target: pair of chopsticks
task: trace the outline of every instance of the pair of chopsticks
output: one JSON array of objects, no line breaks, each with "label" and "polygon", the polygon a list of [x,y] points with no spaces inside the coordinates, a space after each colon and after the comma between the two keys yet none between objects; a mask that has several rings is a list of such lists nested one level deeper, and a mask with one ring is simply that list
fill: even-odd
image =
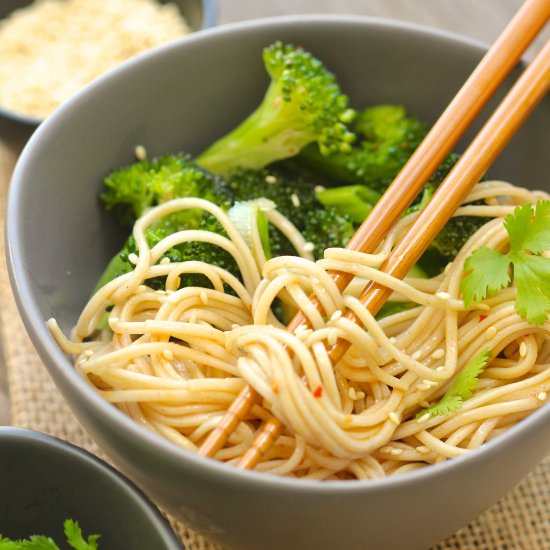
[{"label": "pair of chopsticks", "polygon": [[[422,189],[427,180],[446,157],[471,123],[520,59],[522,54],[550,18],[550,0],[527,0],[485,56],[352,238],[346,248],[367,253],[373,253],[396,222]],[[521,76],[489,119],[416,219],[402,240],[391,253],[380,270],[396,278],[403,279],[522,124],[550,89],[550,39]],[[221,448],[258,399],[258,395],[250,386],[246,386],[199,449],[201,456],[212,457]],[[243,456],[237,466],[242,469],[252,469],[279,435],[282,427],[278,419],[273,417],[264,423],[252,445]],[[359,299],[374,316],[392,293],[388,287],[369,281]],[[328,350],[333,366],[342,358],[349,346],[347,341],[339,340]],[[341,272],[329,272],[341,293],[351,281],[352,276]],[[287,327],[291,333],[309,325],[307,318],[300,311]],[[356,323],[361,323],[350,311],[344,317]],[[319,302],[313,297],[314,304],[321,310]]]}]

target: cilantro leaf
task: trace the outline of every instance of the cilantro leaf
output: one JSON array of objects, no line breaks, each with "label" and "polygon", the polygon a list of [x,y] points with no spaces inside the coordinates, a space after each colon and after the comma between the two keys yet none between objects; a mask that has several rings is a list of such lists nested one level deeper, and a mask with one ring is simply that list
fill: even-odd
[{"label": "cilantro leaf", "polygon": [[539,254],[550,248],[550,200],[537,202],[535,212],[531,204],[525,204],[516,208],[513,215],[506,216],[504,224],[510,239],[510,250],[512,254],[526,250],[534,254]]},{"label": "cilantro leaf", "polygon": [[0,550],[59,550],[59,548],[50,537],[33,535],[27,540],[20,540],[12,541],[6,538],[0,537]]},{"label": "cilantro leaf", "polygon": [[460,286],[465,304],[468,308],[473,301],[478,301],[488,296],[509,285],[510,281],[509,268],[510,260],[506,254],[503,254],[496,250],[485,247],[480,247],[471,254],[465,262],[464,269],[467,274],[462,280]]},{"label": "cilantro leaf", "polygon": [[17,543],[9,539],[5,538],[0,535],[0,550],[19,550],[18,543]]},{"label": "cilantro leaf", "polygon": [[517,290],[516,309],[518,314],[529,323],[535,325],[539,325],[544,324],[547,318],[547,312],[550,311],[550,259],[539,256],[530,255],[522,252],[518,254],[519,258],[513,261],[514,269],[514,278],[516,282]]},{"label": "cilantro leaf", "polygon": [[510,262],[513,266],[514,280],[517,290],[517,296],[515,307],[518,314],[529,323],[535,325],[544,324],[550,311],[550,258],[536,255],[550,249],[550,199],[537,202],[535,210],[530,203],[517,207],[512,215],[506,216],[504,224],[509,236],[510,251],[506,254],[484,247],[475,250],[464,264],[465,275],[461,281],[460,287],[465,304],[468,308],[474,300],[479,301],[510,284],[509,270]]},{"label": "cilantro leaf", "polygon": [[64,530],[67,541],[75,550],[98,550],[97,540],[99,539],[100,535],[90,535],[86,541],[83,537],[82,532],[78,523],[78,522],[68,519],[64,523]]},{"label": "cilantro leaf", "polygon": [[[29,539],[13,541],[0,535],[0,550],[59,550],[59,548],[53,540],[49,537],[38,535],[32,535]],[[64,523],[64,530],[67,541],[74,550],[98,550],[97,540],[99,539],[99,535],[90,535],[87,541],[83,538],[81,530],[77,522],[67,519]]]},{"label": "cilantro leaf", "polygon": [[462,369],[455,379],[453,383],[438,403],[417,413],[416,417],[418,418],[428,414],[433,417],[438,416],[444,416],[459,409],[462,405],[464,401],[470,398],[479,381],[479,376],[489,361],[492,352],[488,349],[483,349],[475,356],[469,364]]}]

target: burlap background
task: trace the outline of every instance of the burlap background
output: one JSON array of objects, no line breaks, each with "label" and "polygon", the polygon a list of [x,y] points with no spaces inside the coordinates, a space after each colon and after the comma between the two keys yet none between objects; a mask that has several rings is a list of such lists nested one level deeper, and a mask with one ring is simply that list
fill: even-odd
[{"label": "burlap background", "polygon": [[[62,438],[82,447],[99,456],[103,456],[100,450],[81,427],[57,390],[34,350],[25,332],[10,289],[3,253],[3,218],[1,225],[0,288],[1,295],[0,322],[0,334],[5,357],[11,401],[11,421],[13,425],[43,432]],[[485,513],[451,537],[435,547],[439,550],[452,549],[538,550],[550,549],[550,456],[544,462],[510,493]],[[16,157],[17,147],[10,148],[0,142],[0,213],[5,211],[5,199],[9,177]],[[212,550],[218,548],[181,524],[171,522],[188,550]]]}]

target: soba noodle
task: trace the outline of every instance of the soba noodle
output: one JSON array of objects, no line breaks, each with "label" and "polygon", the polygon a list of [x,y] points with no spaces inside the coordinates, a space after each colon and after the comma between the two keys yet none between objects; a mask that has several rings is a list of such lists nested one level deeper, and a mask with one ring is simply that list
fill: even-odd
[{"label": "soba noodle", "polygon": [[[284,423],[283,433],[255,469],[263,472],[317,480],[379,478],[419,468],[468,453],[510,428],[545,402],[550,386],[550,323],[535,327],[520,318],[514,308],[516,289],[512,286],[467,309],[460,296],[459,286],[465,259],[480,245],[505,250],[509,239],[502,220],[519,204],[532,203],[550,196],[497,181],[479,183],[455,215],[488,217],[488,221],[472,238],[438,278],[397,280],[377,270],[417,214],[403,217],[374,255],[334,248],[326,250],[324,258],[316,263],[305,257],[279,257],[265,261],[258,237],[250,249],[223,210],[201,199],[177,199],[152,209],[136,222],[133,232],[139,250],[134,271],[119,277],[101,288],[86,305],[69,341],[52,319],[48,324],[63,350],[76,356],[75,367],[96,391],[136,421],[185,449],[196,451],[246,384],[250,384],[262,397],[215,458],[234,465],[251,444],[262,421],[274,415]],[[491,350],[491,359],[482,374],[475,394],[458,410],[443,416],[415,415],[441,398],[458,372],[483,349]],[[145,228],[169,213],[186,208],[202,208],[217,218],[229,237],[201,231],[180,231],[149,248],[144,235]],[[158,259],[175,244],[199,239],[221,246],[233,256],[240,270],[242,282],[225,270],[199,261],[171,263]],[[376,320],[356,298],[367,280],[377,281],[393,289],[392,301],[415,301],[417,307]],[[313,327],[291,335],[271,311],[277,297],[303,311]],[[284,229],[298,251],[304,251],[304,239],[268,202],[262,205],[270,222]],[[213,288],[179,288],[180,274],[201,273],[209,279]],[[326,351],[339,338],[352,343],[342,360],[333,367]],[[342,296],[326,270],[352,273],[355,279]],[[166,276],[165,290],[155,291],[147,286],[148,278]],[[352,310],[364,325],[363,329],[341,315]],[[325,313],[319,313],[309,298],[316,295]],[[100,328],[108,308],[108,331]],[[482,200],[485,204],[466,204]]]}]

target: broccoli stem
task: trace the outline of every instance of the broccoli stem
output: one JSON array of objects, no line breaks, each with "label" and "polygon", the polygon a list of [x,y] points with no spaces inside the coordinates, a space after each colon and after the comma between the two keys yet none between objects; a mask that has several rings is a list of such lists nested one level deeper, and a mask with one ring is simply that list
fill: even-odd
[{"label": "broccoli stem", "polygon": [[362,185],[347,186],[325,189],[316,193],[317,200],[325,206],[331,206],[335,207],[339,214],[347,215],[354,223],[362,223],[370,213],[382,195],[366,186]]},{"label": "broccoli stem", "polygon": [[119,251],[110,261],[102,274],[93,291],[92,295],[94,294],[109,282],[118,276],[122,273],[129,271],[129,266],[128,262],[123,260],[120,255]]}]

